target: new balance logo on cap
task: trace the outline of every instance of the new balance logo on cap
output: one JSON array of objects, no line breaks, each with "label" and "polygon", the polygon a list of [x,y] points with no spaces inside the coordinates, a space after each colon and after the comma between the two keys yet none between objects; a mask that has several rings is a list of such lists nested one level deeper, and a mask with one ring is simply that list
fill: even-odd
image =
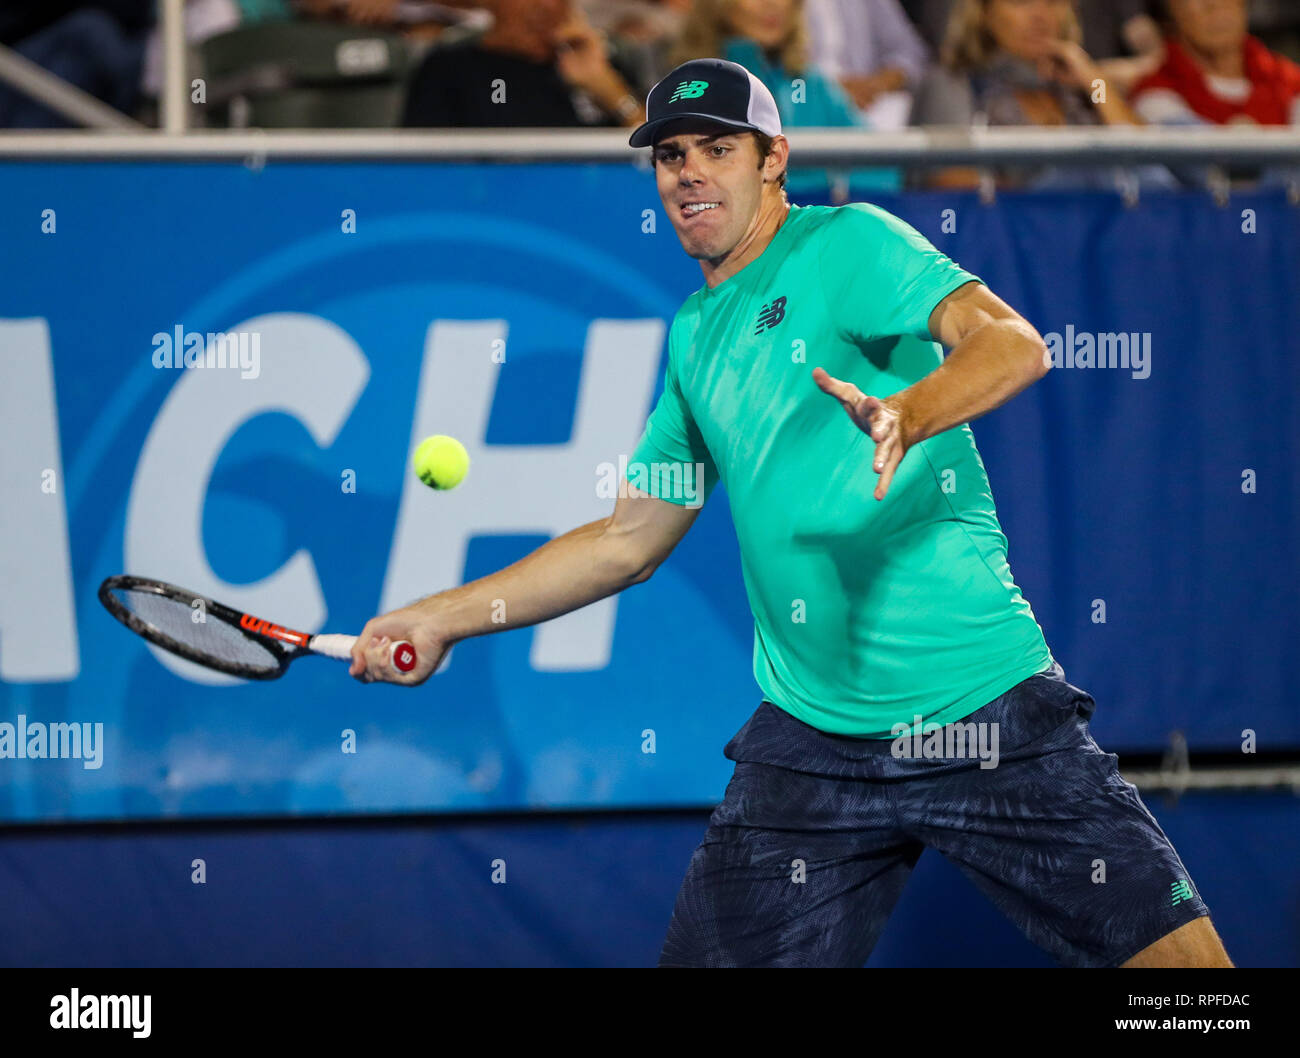
[{"label": "new balance logo on cap", "polygon": [[666,125],[685,119],[703,119],[724,129],[755,130],[773,138],[781,134],[781,121],[775,98],[764,83],[739,64],[721,59],[710,58],[690,61],[679,66],[653,86],[646,99],[647,121],[631,133],[629,144],[633,147],[652,147]]},{"label": "new balance logo on cap", "polygon": [[684,98],[699,98],[708,87],[708,82],[696,80],[694,81],[684,81],[679,84],[667,101],[671,103]]}]

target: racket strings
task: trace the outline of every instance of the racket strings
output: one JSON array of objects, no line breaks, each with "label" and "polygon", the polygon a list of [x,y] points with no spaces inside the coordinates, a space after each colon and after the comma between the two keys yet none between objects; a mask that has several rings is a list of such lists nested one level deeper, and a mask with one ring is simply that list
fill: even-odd
[{"label": "racket strings", "polygon": [[206,657],[229,664],[270,671],[279,670],[281,657],[273,649],[247,636],[239,629],[211,613],[202,612],[202,620],[196,617],[197,610],[184,600],[163,596],[152,592],[127,589],[115,589],[113,594],[125,609],[156,632]]}]

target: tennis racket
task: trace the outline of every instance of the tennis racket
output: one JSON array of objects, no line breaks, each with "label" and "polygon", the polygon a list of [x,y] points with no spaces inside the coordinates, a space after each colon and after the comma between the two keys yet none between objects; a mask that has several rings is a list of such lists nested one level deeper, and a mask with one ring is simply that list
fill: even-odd
[{"label": "tennis racket", "polygon": [[[234,609],[190,591],[156,580],[119,574],[103,581],[97,596],[112,616],[144,639],[187,660],[230,675],[248,679],[271,680],[280,677],[294,659],[313,654],[349,662],[357,636],[338,634],[307,634]],[[401,673],[411,672],[418,660],[412,643],[400,640],[390,650],[390,664]]]}]

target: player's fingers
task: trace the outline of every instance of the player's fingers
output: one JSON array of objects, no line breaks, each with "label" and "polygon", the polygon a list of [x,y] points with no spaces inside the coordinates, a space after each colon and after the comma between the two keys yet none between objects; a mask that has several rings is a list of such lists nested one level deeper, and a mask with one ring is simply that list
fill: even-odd
[{"label": "player's fingers", "polygon": [[855,416],[863,427],[878,442],[884,440],[891,431],[891,423],[889,415],[881,412],[887,411],[886,406],[878,398],[868,395],[863,395],[855,406],[854,411]]},{"label": "player's fingers", "polygon": [[392,681],[396,674],[389,664],[389,659],[392,643],[388,636],[373,636],[366,642],[365,653],[365,661],[367,682],[379,681],[384,682]]},{"label": "player's fingers", "polygon": [[852,407],[863,396],[856,386],[830,376],[824,369],[818,367],[813,369],[813,379],[820,389],[845,403],[847,407]]},{"label": "player's fingers", "polygon": [[890,487],[896,470],[901,461],[902,453],[896,451],[886,463],[883,471],[880,476],[875,493],[876,498],[880,500],[884,498]]},{"label": "player's fingers", "polygon": [[366,670],[366,646],[370,642],[375,622],[373,618],[363,627],[362,631],[357,637],[351,650],[352,662],[349,668],[349,674],[355,678],[361,679]]},{"label": "player's fingers", "polygon": [[383,633],[382,619],[376,617],[366,625],[353,648],[354,662],[351,671],[362,682],[367,683],[384,680],[389,673],[388,654],[391,648],[391,639]]},{"label": "player's fingers", "polygon": [[368,648],[376,643],[380,637],[383,617],[370,617],[352,647],[352,664],[348,666],[347,671],[358,678],[369,668],[369,661]]},{"label": "player's fingers", "polygon": [[890,437],[878,443],[873,458],[873,470],[878,474],[883,473],[893,455],[896,446],[896,438]]},{"label": "player's fingers", "polygon": [[361,683],[369,683],[374,682],[374,678],[371,672],[370,661],[367,655],[363,654],[359,660],[354,660],[349,670],[350,674]]}]

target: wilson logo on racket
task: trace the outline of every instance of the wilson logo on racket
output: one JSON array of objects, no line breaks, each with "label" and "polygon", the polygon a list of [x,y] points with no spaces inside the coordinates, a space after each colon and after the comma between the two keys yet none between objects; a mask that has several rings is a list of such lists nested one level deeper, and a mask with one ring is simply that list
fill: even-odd
[{"label": "wilson logo on racket", "polygon": [[299,646],[306,647],[310,637],[306,634],[289,629],[246,613],[241,615],[239,622],[240,626],[249,631]]},{"label": "wilson logo on racket", "polygon": [[411,643],[401,642],[392,651],[392,664],[399,671],[404,673],[413,670],[416,664],[416,653]]}]

